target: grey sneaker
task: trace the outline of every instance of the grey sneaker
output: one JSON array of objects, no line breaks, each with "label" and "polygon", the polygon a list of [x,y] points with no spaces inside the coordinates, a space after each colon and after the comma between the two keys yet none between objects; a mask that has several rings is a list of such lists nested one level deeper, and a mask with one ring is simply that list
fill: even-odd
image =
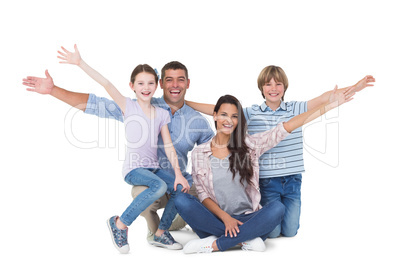
[{"label": "grey sneaker", "polygon": [[148,243],[152,245],[152,244],[154,240],[154,234],[149,230],[148,229],[147,237],[147,239],[146,237]]},{"label": "grey sneaker", "polygon": [[116,220],[118,216],[114,216],[107,220],[107,222],[108,228],[110,232],[112,239],[114,245],[119,252],[124,254],[128,253],[130,249],[127,241],[128,229],[127,227],[125,230],[118,229],[116,225]]},{"label": "grey sneaker", "polygon": [[153,241],[149,240],[149,243],[152,245],[167,248],[167,249],[178,250],[182,249],[183,247],[180,243],[176,242],[169,232],[169,231],[166,230],[161,236],[158,236],[154,235],[154,237]]}]

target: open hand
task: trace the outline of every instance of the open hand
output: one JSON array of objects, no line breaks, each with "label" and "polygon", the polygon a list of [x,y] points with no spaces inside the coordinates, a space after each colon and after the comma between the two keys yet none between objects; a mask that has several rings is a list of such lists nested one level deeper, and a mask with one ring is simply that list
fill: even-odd
[{"label": "open hand", "polygon": [[333,91],[332,91],[330,96],[329,99],[329,104],[331,109],[339,106],[343,104],[352,100],[355,93],[355,86],[348,87],[347,89],[343,91],[339,91],[337,90],[338,88],[336,85]]},{"label": "open hand", "polygon": [[74,52],[71,52],[66,49],[62,46],[61,48],[64,52],[59,51],[57,52],[61,55],[59,56],[56,57],[62,60],[62,61],[58,62],[64,64],[66,63],[71,64],[78,65],[80,64],[82,59],[78,50],[77,45],[74,45]]},{"label": "open hand", "polygon": [[31,91],[36,92],[40,94],[50,94],[54,86],[53,80],[51,76],[49,74],[48,70],[45,71],[46,78],[42,78],[31,76],[27,76],[27,78],[23,79],[23,85],[28,86],[27,91]]}]

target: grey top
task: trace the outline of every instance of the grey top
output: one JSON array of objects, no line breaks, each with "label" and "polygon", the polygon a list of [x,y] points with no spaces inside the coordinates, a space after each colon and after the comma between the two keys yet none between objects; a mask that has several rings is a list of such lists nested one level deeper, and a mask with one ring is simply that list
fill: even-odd
[{"label": "grey top", "polygon": [[243,214],[248,211],[252,211],[253,209],[252,203],[249,197],[246,192],[247,182],[245,181],[243,182],[244,186],[240,182],[240,176],[237,172],[233,180],[233,173],[229,169],[230,165],[229,161],[230,153],[225,159],[221,159],[217,158],[212,155],[210,157],[211,168],[213,176],[213,187],[218,204],[220,208],[230,215],[238,215]]}]

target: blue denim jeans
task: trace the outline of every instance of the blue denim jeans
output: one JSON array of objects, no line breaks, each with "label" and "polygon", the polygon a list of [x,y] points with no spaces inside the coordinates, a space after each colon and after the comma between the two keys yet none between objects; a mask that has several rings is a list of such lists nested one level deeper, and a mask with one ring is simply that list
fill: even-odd
[{"label": "blue denim jeans", "polygon": [[143,185],[149,187],[135,198],[129,206],[123,213],[120,218],[123,223],[128,226],[151,204],[167,192],[170,193],[170,198],[165,208],[159,225],[159,229],[164,230],[168,230],[177,212],[174,203],[175,198],[181,193],[182,186],[178,184],[176,191],[174,191],[174,187],[175,175],[161,169],[156,169],[136,168],[126,175],[125,180],[129,185]]},{"label": "blue denim jeans", "polygon": [[244,223],[239,228],[240,231],[236,237],[225,236],[225,224],[211,212],[194,196],[187,194],[182,194],[176,198],[175,203],[178,212],[185,221],[187,222],[200,238],[204,238],[213,235],[217,237],[217,245],[220,251],[224,251],[238,244],[260,236],[264,241],[268,236],[268,235],[282,220],[285,209],[283,205],[279,202],[273,202],[265,206],[261,209],[253,213],[238,215],[232,215],[232,217]]},{"label": "blue denim jeans", "polygon": [[269,238],[273,238],[277,237],[281,234],[287,237],[292,237],[296,235],[299,228],[301,205],[301,192],[302,174],[296,174],[283,177],[279,177],[262,179],[260,177],[260,186],[261,200],[260,204],[263,206],[275,201],[280,201],[285,207],[285,212],[283,220],[269,235]]}]

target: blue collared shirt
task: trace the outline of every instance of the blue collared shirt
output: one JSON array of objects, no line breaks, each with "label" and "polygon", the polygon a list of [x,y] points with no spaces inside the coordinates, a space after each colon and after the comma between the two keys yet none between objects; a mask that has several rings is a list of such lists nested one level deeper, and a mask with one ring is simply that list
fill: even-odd
[{"label": "blue collared shirt", "polygon": [[[267,151],[261,156],[259,161],[260,167],[260,178],[269,178],[285,176],[304,172],[303,149],[303,143],[302,128],[300,127],[292,132],[290,135],[273,148]],[[307,102],[293,102],[281,102],[281,103],[277,110],[273,111],[265,102],[260,105],[253,105],[250,107],[244,108],[244,113],[247,121],[249,134],[259,133],[275,127],[279,123],[288,121],[293,117],[307,111]]]},{"label": "blue collared shirt", "polygon": [[[170,108],[162,97],[158,98],[152,98],[151,104],[155,106],[160,107],[168,111],[170,115],[171,121],[168,126],[173,144],[176,150],[181,171],[191,185],[192,183],[192,179],[191,174],[187,173],[186,170],[188,162],[188,154],[195,146],[206,142],[212,138],[214,134],[207,119],[197,112],[185,104],[173,114],[172,113]],[[99,97],[90,93],[86,108],[85,113],[95,115],[102,118],[114,119],[123,122],[123,116],[121,110],[115,102],[105,98]],[[158,148],[157,153],[159,160],[159,164],[162,169],[169,170],[173,175],[174,172],[165,152],[161,136],[159,134],[158,143]]]}]

